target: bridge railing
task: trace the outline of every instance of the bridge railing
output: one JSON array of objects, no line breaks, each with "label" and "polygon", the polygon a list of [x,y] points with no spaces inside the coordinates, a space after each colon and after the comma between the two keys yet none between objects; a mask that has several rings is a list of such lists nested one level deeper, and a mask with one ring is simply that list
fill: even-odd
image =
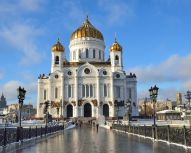
[{"label": "bridge railing", "polygon": [[6,146],[8,144],[15,142],[23,141],[24,140],[33,138],[41,136],[39,137],[41,137],[54,132],[58,131],[63,130],[65,125],[67,126],[67,124],[63,125],[45,126],[39,126],[21,127],[10,127],[0,128],[0,146]]},{"label": "bridge railing", "polygon": [[113,124],[112,127],[112,129],[121,131],[126,132],[143,136],[152,138],[158,140],[162,140],[175,143],[180,144],[187,146],[191,146],[191,128],[189,127],[184,127],[186,126],[180,127],[160,126],[139,126],[126,125],[118,124]]}]

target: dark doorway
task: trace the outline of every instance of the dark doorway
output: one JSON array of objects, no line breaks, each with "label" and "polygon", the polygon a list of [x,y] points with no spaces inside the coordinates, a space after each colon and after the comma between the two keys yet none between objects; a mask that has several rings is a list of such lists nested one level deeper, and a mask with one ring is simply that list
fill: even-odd
[{"label": "dark doorway", "polygon": [[92,117],[92,109],[91,104],[87,103],[84,105],[84,117]]},{"label": "dark doorway", "polygon": [[105,117],[109,117],[109,108],[108,104],[104,104],[103,107],[103,114]]},{"label": "dark doorway", "polygon": [[72,105],[68,105],[67,108],[67,117],[73,117],[73,106]]}]

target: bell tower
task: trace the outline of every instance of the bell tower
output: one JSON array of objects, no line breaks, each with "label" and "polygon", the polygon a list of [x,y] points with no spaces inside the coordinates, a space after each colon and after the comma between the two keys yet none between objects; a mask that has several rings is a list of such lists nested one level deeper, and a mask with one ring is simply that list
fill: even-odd
[{"label": "bell tower", "polygon": [[122,70],[123,66],[122,57],[122,49],[121,45],[117,42],[116,38],[116,34],[115,37],[114,42],[110,48],[110,56],[111,62],[112,72],[119,70]]},{"label": "bell tower", "polygon": [[52,62],[51,69],[51,73],[53,73],[53,72],[58,70],[61,71],[63,67],[64,55],[64,50],[65,50],[63,45],[60,43],[59,38],[57,42],[54,46],[53,44],[52,51]]}]

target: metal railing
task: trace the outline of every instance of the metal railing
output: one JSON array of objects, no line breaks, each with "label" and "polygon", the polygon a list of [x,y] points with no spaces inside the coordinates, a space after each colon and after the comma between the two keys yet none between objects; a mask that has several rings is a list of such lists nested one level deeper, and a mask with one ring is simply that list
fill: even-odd
[{"label": "metal railing", "polygon": [[0,128],[0,146],[6,146],[8,144],[15,142],[19,142],[24,140],[33,138],[41,136],[39,137],[41,137],[51,133],[53,133],[57,131],[64,130],[64,125],[57,125],[53,126],[38,126],[22,127],[10,127]]},{"label": "metal railing", "polygon": [[190,128],[183,126],[184,127],[179,127],[161,126],[156,126],[154,129],[154,126],[137,126],[127,125],[117,124],[113,124],[112,127],[112,129],[121,131],[135,134],[143,136],[153,138],[154,140],[154,136],[156,136],[156,140],[163,140],[174,143],[181,144],[187,146],[191,146],[191,128],[189,127]]}]

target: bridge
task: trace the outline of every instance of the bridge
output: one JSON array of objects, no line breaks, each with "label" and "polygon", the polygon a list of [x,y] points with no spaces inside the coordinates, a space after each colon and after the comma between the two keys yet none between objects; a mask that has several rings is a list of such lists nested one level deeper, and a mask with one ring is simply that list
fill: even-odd
[{"label": "bridge", "polygon": [[163,144],[153,143],[153,141],[124,133],[114,131],[99,127],[97,132],[96,127],[86,124],[82,124],[84,125],[72,129],[66,130],[56,135],[49,137],[43,139],[37,143],[30,144],[24,145],[16,150],[17,153],[39,153],[43,152],[48,153],[165,153],[188,153],[188,151],[183,148],[179,147],[178,149],[169,145],[165,143]]}]

